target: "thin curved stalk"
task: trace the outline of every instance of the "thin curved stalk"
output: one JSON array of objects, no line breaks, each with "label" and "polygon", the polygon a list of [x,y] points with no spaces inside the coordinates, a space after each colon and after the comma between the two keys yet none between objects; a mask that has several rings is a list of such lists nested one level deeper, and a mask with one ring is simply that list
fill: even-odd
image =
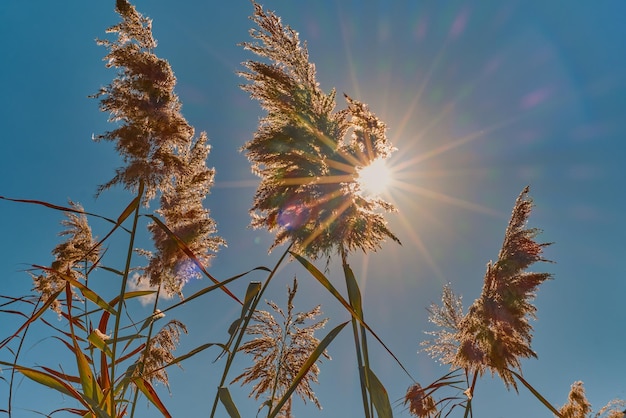
[{"label": "thin curved stalk", "polygon": [[[239,333],[233,348],[229,351],[224,371],[222,375],[218,389],[224,385],[229,371],[242,339],[249,323],[255,311],[259,301],[267,288],[270,282],[275,275],[283,261],[288,254],[293,244],[290,244],[280,258],[268,276],[268,277],[248,309],[248,312],[239,328]],[[210,417],[213,418],[215,414],[219,400],[219,389],[216,393],[212,407]]]},{"label": "thin curved stalk", "polygon": [[560,418],[564,418],[562,414],[552,405],[529,383],[519,374],[511,369],[506,369],[510,372],[516,377],[517,377],[520,382],[547,408],[556,416]]},{"label": "thin curved stalk", "polygon": [[[153,308],[152,320],[149,326],[148,333],[146,340],[143,355],[144,360],[147,356],[150,348],[150,343],[152,336],[154,325],[155,320],[154,315],[156,313],[160,295],[161,287],[160,285],[156,290],[155,300]],[[133,396],[130,418],[133,418],[136,409],[137,399],[138,401],[139,390],[135,390]],[[139,373],[143,375],[144,368],[144,364],[140,365]]]},{"label": "thin curved stalk", "polygon": [[[473,416],[472,411],[472,401],[475,387],[477,380],[478,375],[478,371],[475,371],[473,377],[471,386],[469,388],[469,394],[465,410],[464,418],[467,418]],[[467,369],[466,371],[466,379],[469,384],[469,382],[467,373]]]},{"label": "thin curved stalk", "polygon": [[[7,407],[8,417],[11,418],[12,416],[12,407],[13,391],[13,387],[15,376],[18,359],[22,349],[26,334],[29,331],[30,323],[25,329],[22,337],[18,345],[14,358],[13,366],[11,369],[11,374],[9,388],[8,403]],[[41,301],[41,296],[40,296],[34,306],[33,311],[33,315],[35,314]]]},{"label": "thin curved stalk", "polygon": [[[132,256],[134,251],[134,243],[137,230],[137,226],[139,217],[140,203],[144,190],[144,184],[141,180],[139,187],[138,193],[135,199],[137,203],[134,212],[133,219],[126,259],[119,296],[117,314],[115,320],[115,326],[113,332],[113,338],[111,362],[111,366],[110,379],[112,387],[115,385],[115,372],[118,340],[122,313],[124,302],[124,296],[126,292],[126,287],[131,265]],[[115,390],[110,390],[110,398],[113,412],[115,415]]]},{"label": "thin curved stalk", "polygon": [[278,387],[278,383],[280,372],[281,365],[281,361],[280,361],[283,357],[286,341],[288,329],[287,327],[292,324],[288,324],[283,331],[282,339],[282,343],[278,357],[273,385],[272,390],[269,401],[267,418],[270,418],[273,406],[273,402],[275,398]]}]

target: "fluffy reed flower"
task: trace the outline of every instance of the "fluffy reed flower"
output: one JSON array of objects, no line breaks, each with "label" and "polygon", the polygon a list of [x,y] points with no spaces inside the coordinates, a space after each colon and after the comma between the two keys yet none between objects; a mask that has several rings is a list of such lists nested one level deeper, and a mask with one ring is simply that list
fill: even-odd
[{"label": "fluffy reed flower", "polygon": [[176,358],[172,353],[178,345],[181,333],[187,333],[187,329],[182,322],[175,320],[171,320],[149,341],[147,349],[144,350],[138,361],[138,366],[135,370],[135,374],[148,378],[152,383],[161,382],[168,387],[168,375],[164,367],[171,363]]},{"label": "fluffy reed flower", "polygon": [[[156,212],[161,215],[164,222],[173,233],[184,242],[189,249],[196,255],[198,261],[206,267],[220,246],[225,245],[225,241],[216,235],[216,225],[208,209],[204,208],[202,202],[213,184],[214,170],[206,168],[205,162],[210,149],[204,132],[192,145],[182,150],[180,158],[189,171],[184,175],[178,176],[173,181],[173,187],[163,192],[160,201],[160,208]],[[157,252],[151,256],[149,264],[145,271],[151,285],[156,286],[162,285],[167,294],[180,294],[185,283],[194,278],[200,278],[201,274],[196,265],[180,247],[159,225],[153,223],[149,226]]]},{"label": "fluffy reed flower", "polygon": [[578,381],[571,385],[571,389],[568,395],[568,402],[560,408],[559,413],[565,418],[586,418],[592,411],[591,405],[586,397],[582,381]]},{"label": "fluffy reed flower", "polygon": [[431,307],[431,321],[443,329],[430,333],[436,337],[433,341],[426,342],[426,350],[433,356],[448,364],[481,374],[487,369],[499,375],[507,386],[517,387],[510,369],[521,369],[520,358],[536,357],[535,352],[531,349],[532,329],[529,319],[535,316],[536,308],[531,302],[539,285],[552,276],[548,273],[535,273],[525,271],[529,266],[538,261],[548,261],[541,256],[543,248],[549,244],[536,242],[534,238],[541,231],[535,228],[524,228],[532,208],[532,201],[528,196],[529,189],[527,186],[517,198],[505,235],[504,242],[496,262],[488,264],[480,297],[471,305],[467,314],[462,316],[461,300],[455,297],[450,288],[444,288],[443,307]]},{"label": "fluffy reed flower", "polygon": [[432,304],[428,309],[430,322],[431,322],[440,328],[435,331],[426,332],[426,334],[434,336],[436,339],[423,342],[424,350],[434,358],[438,358],[443,364],[453,364],[459,347],[458,334],[460,327],[460,323],[464,316],[462,302],[462,298],[455,295],[452,290],[450,284],[446,284],[443,289],[442,298],[442,305]]},{"label": "fluffy reed flower", "polygon": [[[572,384],[568,397],[568,402],[560,408],[559,412],[563,418],[586,418],[591,416],[592,410],[591,404],[586,397],[582,381],[578,381]],[[626,402],[619,400],[613,400],[597,412],[593,417],[596,418],[624,418],[626,415],[624,408],[626,406]]]},{"label": "fluffy reed flower", "polygon": [[[258,336],[240,346],[240,350],[252,355],[254,364],[234,379],[231,383],[241,381],[243,385],[256,381],[250,396],[257,399],[264,394],[275,405],[289,387],[305,362],[319,344],[319,340],[314,336],[315,331],[325,326],[327,319],[306,325],[310,321],[314,321],[321,313],[320,305],[307,312],[293,313],[293,300],[297,291],[297,282],[294,277],[293,287],[288,288],[288,301],[286,313],[273,302],[266,302],[282,319],[280,324],[269,311],[258,311],[253,317],[256,323],[248,327],[246,331],[249,335]],[[311,387],[311,382],[318,383],[319,368],[317,364],[313,364],[300,382],[295,391],[304,401],[310,400],[321,410],[321,406]],[[286,417],[291,416],[291,400],[289,400],[280,412]],[[324,357],[331,359],[325,352]]]},{"label": "fluffy reed flower", "polygon": [[404,405],[409,405],[409,412],[410,414],[419,418],[433,418],[437,416],[438,412],[434,399],[430,395],[426,395],[424,390],[418,382],[410,386],[405,396]]},{"label": "fluffy reed flower", "polygon": [[[125,0],[117,0],[116,9],[122,18],[122,22],[108,29],[108,33],[117,33],[118,39],[114,42],[103,40],[97,42],[109,49],[107,67],[120,68],[119,76],[95,96],[101,98],[101,110],[109,112],[111,121],[118,122],[118,128],[95,138],[99,140],[116,141],[116,149],[128,165],[117,170],[116,177],[100,187],[100,191],[119,183],[132,190],[137,189],[141,183],[145,186],[145,203],[161,192],[160,209],[156,211],[170,230],[196,255],[198,261],[206,266],[224,240],[216,235],[216,224],[202,204],[213,183],[214,170],[207,168],[206,162],[210,149],[204,132],[194,140],[194,130],[180,113],[181,105],[174,91],[176,79],[168,62],[157,57],[152,51],[157,45],[152,36],[151,21],[140,14]],[[155,223],[149,226],[156,250],[155,255],[148,253],[150,261],[144,272],[152,286],[162,285],[168,294],[180,294],[184,284],[192,278],[200,277],[195,261],[190,259],[180,248],[177,243]]]},{"label": "fluffy reed flower", "polygon": [[171,177],[186,174],[187,167],[175,150],[188,148],[194,132],[180,112],[181,105],[174,91],[176,79],[168,62],[157,57],[152,51],[157,45],[152,35],[151,20],[144,17],[125,0],[116,0],[116,10],[122,18],[122,22],[108,29],[106,33],[117,33],[117,41],[99,40],[98,44],[106,47],[109,51],[105,58],[107,62],[106,66],[120,69],[118,75],[111,84],[103,88],[93,97],[101,97],[100,110],[110,113],[110,121],[119,123],[117,128],[102,135],[95,136],[95,140],[115,141],[116,149],[127,165],[117,169],[114,178],[100,187],[98,193],[114,185],[120,184],[133,191],[143,182],[146,194],[144,203],[155,197],[157,191],[171,190]]},{"label": "fluffy reed flower", "polygon": [[613,400],[604,407],[599,410],[593,418],[626,418],[626,401],[622,400]]},{"label": "fluffy reed flower", "polygon": [[346,96],[348,109],[335,111],[335,90],[327,94],[320,89],[315,77],[315,66],[310,63],[306,45],[301,45],[297,33],[288,26],[283,26],[279,17],[254,2],[255,12],[252,18],[259,28],[251,30],[251,37],[260,42],[243,43],[244,48],[270,60],[271,64],[254,61],[244,63],[248,71],[240,74],[251,83],[241,86],[252,98],[260,101],[267,114],[261,121],[254,138],[242,147],[252,165],[252,170],[262,178],[256,193],[252,209],[252,227],[278,231],[272,248],[291,240],[295,250],[313,258],[340,249],[351,251],[359,248],[365,251],[379,249],[381,241],[387,238],[399,241],[388,229],[384,217],[375,211],[381,208],[390,212],[394,207],[380,198],[365,197],[360,194],[356,178],[359,169],[378,159],[386,159],[393,150],[385,135],[385,125],[361,103]]},{"label": "fluffy reed flower", "polygon": [[[84,278],[84,270],[98,261],[100,253],[92,234],[87,218],[83,213],[66,212],[67,219],[61,221],[61,225],[67,228],[58,234],[67,237],[67,240],[57,245],[52,252],[55,258],[50,269],[43,272],[38,276],[33,276],[34,290],[42,295],[43,299],[47,300],[50,296],[65,286],[66,281],[60,274],[67,275],[77,280]],[[82,206],[69,200],[69,205],[78,212],[83,212]],[[50,307],[60,314],[60,304],[57,299]]]}]

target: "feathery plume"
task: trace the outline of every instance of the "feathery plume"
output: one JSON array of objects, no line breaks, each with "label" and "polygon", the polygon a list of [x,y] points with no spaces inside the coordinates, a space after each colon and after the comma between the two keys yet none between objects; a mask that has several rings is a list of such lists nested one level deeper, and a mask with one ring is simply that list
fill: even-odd
[{"label": "feathery plume", "polygon": [[[592,409],[591,403],[587,399],[582,381],[577,381],[572,384],[569,394],[567,403],[560,408],[559,413],[565,418],[586,418],[591,417]],[[626,401],[616,399],[611,401],[592,416],[595,418],[622,418],[626,417],[626,412],[624,409],[626,406]]]},{"label": "feathery plume", "polygon": [[137,190],[141,181],[146,187],[145,204],[156,195],[157,191],[168,191],[171,187],[171,177],[185,174],[187,169],[177,150],[187,148],[195,132],[180,113],[181,105],[174,91],[176,79],[168,62],[157,57],[152,51],[157,44],[152,35],[152,22],[139,13],[125,0],[118,0],[116,10],[122,18],[122,22],[109,28],[106,33],[117,33],[117,41],[98,40],[98,44],[106,47],[109,51],[105,58],[108,68],[114,67],[120,70],[114,81],[92,97],[100,98],[100,109],[110,114],[110,122],[117,122],[117,128],[104,134],[95,136],[95,140],[113,141],[126,166],[117,169],[114,178],[99,187],[98,194],[114,185],[120,184],[131,190]]},{"label": "feathery plume", "polygon": [[571,385],[571,389],[568,395],[568,402],[560,408],[559,413],[565,418],[586,418],[592,411],[591,405],[586,397],[582,381],[578,381]]},{"label": "feathery plume", "polygon": [[455,297],[449,288],[444,288],[443,303],[442,308],[431,308],[431,321],[444,328],[431,334],[437,336],[434,340],[426,343],[428,352],[445,363],[481,374],[487,369],[499,375],[507,387],[512,386],[517,389],[514,377],[509,369],[521,369],[520,358],[536,357],[535,352],[531,349],[532,329],[529,319],[535,317],[536,308],[531,302],[539,285],[552,277],[550,273],[537,273],[525,271],[529,266],[538,261],[549,261],[542,257],[543,248],[550,243],[537,243],[534,238],[541,230],[525,227],[532,208],[532,201],[528,196],[529,190],[527,186],[517,198],[505,235],[504,242],[496,262],[488,264],[481,295],[470,307],[467,314],[460,318],[461,309],[460,300]]},{"label": "feathery plume", "polygon": [[[170,230],[196,255],[198,261],[207,267],[221,245],[225,245],[225,241],[216,235],[216,223],[210,216],[209,210],[203,207],[202,202],[213,184],[214,170],[206,167],[205,162],[210,151],[204,132],[195,142],[181,151],[181,160],[189,172],[174,179],[172,188],[163,192],[160,201],[160,208],[156,210]],[[155,222],[149,225],[157,251],[150,257],[150,262],[144,273],[149,279],[151,287],[162,285],[168,295],[176,294],[182,295],[182,287],[191,279],[199,279],[201,274],[197,266],[171,237]]]},{"label": "feathery plume", "polygon": [[136,374],[149,379],[153,383],[160,382],[167,386],[169,381],[165,367],[171,363],[175,358],[173,352],[179,344],[181,332],[187,334],[187,328],[183,323],[177,320],[171,320],[149,341],[148,348],[144,350],[138,361],[138,366],[135,370]]},{"label": "feathery plume", "polygon": [[[55,257],[50,270],[46,270],[37,276],[33,275],[34,289],[46,300],[53,294],[65,286],[66,281],[61,275],[67,275],[75,279],[84,279],[84,270],[86,266],[91,265],[97,262],[100,254],[99,248],[96,248],[96,242],[93,237],[86,215],[82,213],[66,212],[67,219],[61,221],[61,225],[67,228],[58,234],[67,237],[67,240],[57,245],[52,252]],[[77,203],[69,201],[69,205],[78,212],[83,212],[83,207]],[[57,300],[52,303],[51,307],[55,312],[60,313],[60,302]]]},{"label": "feathery plume", "polygon": [[430,395],[426,395],[424,390],[418,382],[409,387],[405,396],[404,405],[409,405],[409,412],[410,414],[419,418],[432,418],[436,417],[438,413],[434,399]]},{"label": "feathery plume", "polygon": [[[119,76],[109,85],[101,89],[95,97],[101,97],[101,110],[111,113],[110,121],[118,122],[118,128],[96,137],[97,140],[116,141],[116,149],[128,165],[117,170],[115,177],[100,188],[99,192],[116,184],[121,184],[134,191],[142,182],[145,187],[144,205],[160,191],[160,209],[156,211],[170,230],[196,255],[198,261],[206,266],[224,240],[216,235],[216,224],[202,204],[213,183],[214,170],[206,167],[206,160],[210,151],[206,134],[202,132],[198,138],[194,139],[194,130],[180,113],[181,105],[174,91],[176,79],[168,62],[157,57],[152,51],[157,45],[152,35],[152,22],[140,14],[125,0],[118,0],[116,9],[122,18],[122,22],[108,29],[108,33],[118,33],[117,41],[101,40],[97,42],[109,49],[107,67],[120,68]],[[173,239],[156,224],[151,224],[149,228],[157,251],[149,257],[149,264],[140,280],[146,276],[152,286],[162,286],[169,295],[175,294],[182,295],[182,286],[191,279],[200,277],[196,262],[188,257]]]},{"label": "feathery plume", "polygon": [[[266,302],[283,320],[280,324],[269,311],[258,311],[252,318],[257,322],[247,328],[246,333],[257,336],[241,346],[240,350],[253,356],[254,365],[245,369],[243,373],[235,378],[231,383],[241,381],[242,385],[256,381],[250,396],[257,399],[265,393],[269,401],[274,404],[283,396],[306,361],[319,344],[319,340],[314,335],[315,331],[324,327],[328,319],[326,319],[306,325],[308,321],[314,321],[322,313],[319,305],[310,311],[293,313],[293,300],[297,291],[297,281],[294,277],[293,287],[288,287],[288,300],[286,313],[273,302]],[[315,362],[300,382],[295,391],[304,401],[310,400],[321,410],[321,406],[311,387],[311,382],[318,383],[319,367]],[[287,416],[291,416],[291,400],[285,404],[281,412]],[[324,353],[325,358],[330,359],[328,355]]]},{"label": "feathery plume", "polygon": [[462,297],[456,296],[453,292],[450,284],[446,284],[443,289],[441,306],[433,303],[428,309],[429,315],[429,321],[440,328],[435,331],[426,332],[426,334],[433,336],[435,339],[422,342],[421,345],[425,347],[424,351],[428,353],[431,357],[436,358],[443,364],[453,364],[459,347],[459,343],[457,338],[460,328],[460,323],[464,316],[463,314]]},{"label": "feathery plume", "polygon": [[379,198],[365,197],[360,194],[357,180],[358,170],[379,159],[387,159],[393,150],[385,135],[385,125],[363,104],[346,96],[349,108],[335,112],[335,90],[326,95],[320,88],[315,76],[315,66],[310,63],[306,44],[301,45],[298,35],[292,28],[283,25],[279,17],[253,2],[255,10],[252,20],[259,26],[250,32],[252,38],[260,42],[243,43],[244,48],[270,60],[271,64],[254,61],[245,62],[247,72],[239,73],[251,83],[242,86],[267,112],[253,138],[243,148],[252,164],[252,170],[262,178],[256,193],[252,209],[252,226],[278,232],[270,250],[285,242],[292,241],[294,250],[314,258],[340,249],[369,251],[378,249],[381,242],[387,238],[399,242],[387,227],[385,219],[377,210],[395,210],[392,205]]}]

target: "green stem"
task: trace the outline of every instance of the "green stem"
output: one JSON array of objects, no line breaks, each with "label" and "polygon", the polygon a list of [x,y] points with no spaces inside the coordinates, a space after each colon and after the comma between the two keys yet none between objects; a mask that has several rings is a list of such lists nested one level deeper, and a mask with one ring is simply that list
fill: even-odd
[{"label": "green stem", "polygon": [[[366,364],[369,366],[367,355],[367,349],[365,343],[365,331],[363,326],[360,327],[361,336],[359,333],[359,327],[358,322],[353,315],[351,321],[355,345],[360,382],[365,418],[370,418],[372,409],[371,401],[369,399],[367,389],[368,387],[368,383],[364,365]],[[346,284],[348,291],[349,302],[354,311],[354,301],[352,300],[349,281],[347,273],[349,266],[347,262],[347,256],[344,248],[340,245],[340,251]]]},{"label": "green stem", "polygon": [[517,377],[520,382],[547,408],[555,415],[560,418],[563,418],[563,415],[553,406],[529,383],[519,374],[511,369],[506,369],[511,373],[516,377]]},{"label": "green stem", "polygon": [[[18,358],[22,350],[24,342],[30,326],[30,323],[25,329],[23,335],[19,340],[18,346],[14,357],[13,366],[11,369],[11,374],[9,386],[8,404],[7,409],[8,417],[11,418],[12,416],[12,408],[13,390],[15,378],[16,368],[18,362]],[[32,317],[38,309],[42,299],[42,297],[40,296],[34,306],[31,316]]]},{"label": "green stem", "polygon": [[288,332],[288,327],[290,326],[291,316],[291,312],[289,312],[288,323],[285,328],[284,333],[282,337],[282,344],[280,348],[280,352],[278,358],[277,356],[277,361],[274,380],[271,395],[269,400],[269,404],[267,417],[270,418],[273,407],[273,400],[275,399],[280,373],[282,363],[283,359],[284,351],[286,344],[286,340]]},{"label": "green stem", "polygon": [[[150,322],[147,338],[146,336],[145,348],[142,355],[144,362],[139,364],[139,375],[143,375],[144,368],[144,364],[145,360],[148,355],[155,321],[154,315],[156,314],[161,288],[161,286],[158,286],[154,303],[151,324]],[[134,392],[131,411],[130,418],[133,418],[135,411],[139,393],[136,389]]]},{"label": "green stem", "polygon": [[124,307],[124,296],[126,292],[126,287],[131,265],[131,262],[134,249],[134,242],[136,234],[140,207],[140,202],[143,195],[144,187],[143,179],[140,183],[138,193],[138,202],[134,212],[132,229],[131,230],[128,249],[127,251],[126,262],[120,290],[118,304],[117,314],[115,320],[115,326],[113,332],[113,339],[111,361],[111,370],[110,374],[111,388],[110,394],[111,406],[114,415],[116,414],[115,405],[115,390],[113,389],[115,385],[115,373],[117,349],[117,345],[121,320],[123,305]]},{"label": "green stem", "polygon": [[[279,267],[289,252],[293,244],[290,244],[278,261],[270,273],[263,286],[255,298],[250,307],[248,313],[245,317],[243,322],[240,326],[238,335],[234,347],[229,351],[224,371],[218,388],[223,386],[226,380],[227,376],[244,334],[256,308],[270,282],[275,275]],[[219,394],[217,390],[212,407],[210,417],[214,418],[219,399]]]},{"label": "green stem", "polygon": [[359,336],[359,332],[356,320],[352,317],[351,321],[353,332],[356,352],[360,383],[363,404],[365,416],[366,418],[370,418],[370,411],[368,398],[367,391],[367,385],[360,344]]},{"label": "green stem", "polygon": [[[464,418],[468,418],[468,416],[473,416],[472,411],[472,407],[471,405],[473,397],[475,386],[477,379],[478,375],[478,371],[475,371],[473,377],[471,386],[469,388],[469,393],[468,400],[465,411]],[[466,380],[469,384],[468,374],[468,370],[466,368]]]}]

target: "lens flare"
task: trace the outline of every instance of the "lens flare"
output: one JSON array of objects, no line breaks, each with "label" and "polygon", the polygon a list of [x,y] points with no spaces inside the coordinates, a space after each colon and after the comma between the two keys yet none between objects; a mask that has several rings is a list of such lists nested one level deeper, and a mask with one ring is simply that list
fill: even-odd
[{"label": "lens flare", "polygon": [[377,196],[385,192],[390,185],[393,179],[392,173],[390,169],[386,164],[384,159],[376,159],[370,164],[358,170],[357,182],[358,182],[361,193],[368,196]]}]

